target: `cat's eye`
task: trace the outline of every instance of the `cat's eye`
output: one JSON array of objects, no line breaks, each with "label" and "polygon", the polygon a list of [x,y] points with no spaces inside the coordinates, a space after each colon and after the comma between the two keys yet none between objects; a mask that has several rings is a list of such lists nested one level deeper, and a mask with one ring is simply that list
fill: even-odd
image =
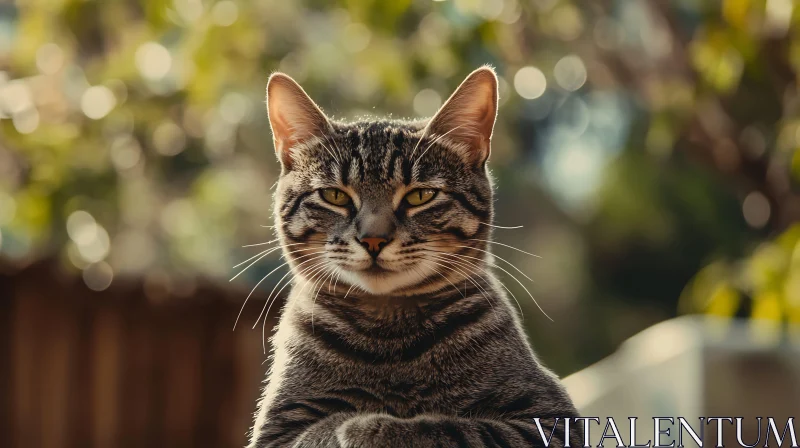
[{"label": "cat's eye", "polygon": [[345,206],[351,202],[351,198],[347,194],[340,190],[335,188],[326,188],[321,190],[321,195],[324,200],[331,204],[339,206]]},{"label": "cat's eye", "polygon": [[419,206],[424,204],[428,202],[434,198],[437,192],[437,191],[433,189],[423,188],[413,190],[404,197],[405,201],[412,206]]}]

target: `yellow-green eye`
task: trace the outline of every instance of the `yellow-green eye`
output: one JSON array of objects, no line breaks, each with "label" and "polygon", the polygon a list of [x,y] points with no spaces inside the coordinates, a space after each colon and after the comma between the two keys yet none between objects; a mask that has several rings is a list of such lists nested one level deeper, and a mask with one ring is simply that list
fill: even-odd
[{"label": "yellow-green eye", "polygon": [[412,206],[417,206],[422,205],[428,202],[433,199],[437,191],[433,189],[421,188],[412,191],[405,196],[405,199],[408,204]]},{"label": "yellow-green eye", "polygon": [[324,200],[334,205],[341,206],[345,206],[351,202],[351,198],[347,194],[340,190],[335,188],[326,188],[321,190],[321,194]]}]

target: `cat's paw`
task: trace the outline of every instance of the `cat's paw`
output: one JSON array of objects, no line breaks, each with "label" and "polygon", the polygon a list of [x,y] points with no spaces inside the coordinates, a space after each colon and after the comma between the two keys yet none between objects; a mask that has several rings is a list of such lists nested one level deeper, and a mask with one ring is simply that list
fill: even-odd
[{"label": "cat's paw", "polygon": [[337,441],[342,448],[356,448],[375,447],[377,442],[384,446],[406,446],[405,443],[398,445],[399,440],[393,440],[398,433],[395,429],[399,427],[400,419],[388,415],[380,414],[368,414],[370,415],[356,416],[346,421],[336,429]]}]

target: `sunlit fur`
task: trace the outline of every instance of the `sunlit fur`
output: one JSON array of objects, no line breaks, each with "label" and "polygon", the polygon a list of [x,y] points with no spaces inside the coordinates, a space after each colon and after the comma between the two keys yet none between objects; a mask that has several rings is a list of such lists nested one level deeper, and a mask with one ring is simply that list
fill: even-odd
[{"label": "sunlit fur", "polygon": [[[268,88],[268,110],[282,171],[274,196],[275,231],[291,271],[291,290],[272,341],[272,366],[256,417],[249,447],[407,447],[542,446],[533,418],[538,417],[551,428],[556,418],[577,417],[574,406],[554,375],[538,362],[522,330],[516,308],[505,294],[510,291],[493,275],[492,268],[502,269],[491,254],[492,182],[486,165],[497,103],[497,80],[490,68],[474,71],[431,121],[368,120],[347,124],[328,120],[296,83],[284,75],[273,75]],[[374,259],[358,240],[365,226],[376,228],[390,240]],[[437,190],[434,199],[415,208],[402,199],[417,187]],[[566,437],[580,447],[581,426],[573,425],[567,437],[562,422],[550,446],[563,446]],[[327,203],[320,191],[334,187],[348,194],[353,201],[342,207]],[[281,290],[272,290],[271,301]]]}]

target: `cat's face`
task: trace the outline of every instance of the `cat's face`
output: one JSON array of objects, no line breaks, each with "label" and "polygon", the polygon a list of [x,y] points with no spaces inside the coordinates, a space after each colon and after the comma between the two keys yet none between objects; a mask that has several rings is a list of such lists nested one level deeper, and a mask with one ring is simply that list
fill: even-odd
[{"label": "cat's face", "polygon": [[[273,75],[268,86],[268,105],[275,143],[282,169],[275,197],[275,220],[278,233],[295,274],[321,284],[332,282],[352,286],[372,294],[411,294],[427,286],[449,281],[455,271],[470,275],[477,272],[492,216],[492,187],[485,165],[496,111],[496,81],[492,70],[484,68],[472,73],[432,120],[426,123],[376,121],[342,124],[329,121],[296,83],[284,75]],[[458,258],[467,247],[476,248]]]}]

